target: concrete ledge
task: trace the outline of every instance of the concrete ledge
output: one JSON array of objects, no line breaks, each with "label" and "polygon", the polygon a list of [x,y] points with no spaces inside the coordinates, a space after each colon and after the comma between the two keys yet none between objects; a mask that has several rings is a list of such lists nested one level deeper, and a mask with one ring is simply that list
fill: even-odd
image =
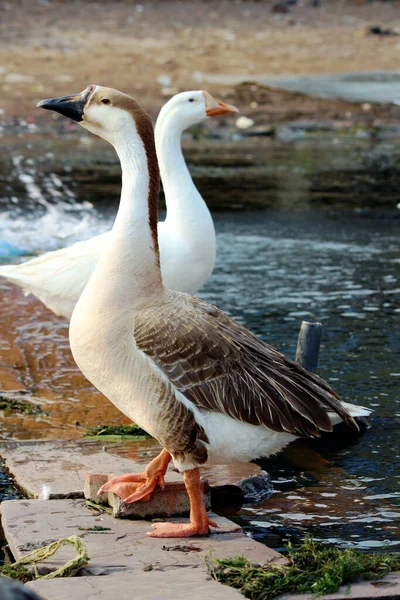
[{"label": "concrete ledge", "polygon": [[[2,444],[0,454],[17,485],[28,498],[41,498],[43,484],[48,488],[50,499],[73,498],[82,498],[84,494],[85,473],[89,471],[96,473],[118,474],[143,471],[145,467],[160,450],[155,441],[151,447],[151,451],[145,456],[139,456],[138,445],[133,442],[108,442],[106,448],[100,440],[82,440],[78,441],[40,441],[10,442]],[[215,493],[216,499],[224,486],[236,487],[236,495],[241,494],[244,501],[247,492],[253,493],[252,483],[246,487],[246,483],[261,472],[260,467],[252,463],[233,463],[228,465],[205,465],[201,470],[202,475],[209,481],[210,486],[219,486]],[[166,482],[182,482],[182,475],[169,468],[166,477]],[[270,495],[271,485],[264,476],[265,494]],[[128,452],[136,457],[134,461],[117,453]],[[224,492],[224,503],[229,505],[229,489]],[[92,493],[88,487],[86,496],[95,501]],[[232,497],[233,505],[238,504],[238,497]],[[245,493],[241,492],[241,485],[245,485]]]},{"label": "concrete ledge", "polygon": [[[123,585],[121,585],[121,578],[115,575],[103,578],[81,577],[64,580],[43,581],[29,582],[26,586],[36,592],[45,600],[69,600],[72,593],[74,600],[86,600],[95,595],[98,600],[109,600],[117,596],[119,600],[132,600],[132,589],[135,589],[135,598],[142,600],[188,600],[203,600],[208,597],[217,600],[235,600],[243,597],[239,591],[220,584],[215,581],[198,569],[184,569],[177,575],[176,571],[163,571],[139,572],[123,576]],[[367,600],[371,599],[396,600],[400,599],[400,574],[394,573],[379,581],[356,583],[350,587],[344,586],[336,593],[323,596],[324,600]],[[312,600],[312,595],[281,596],[279,600]]]},{"label": "concrete ledge", "polygon": [[[253,563],[262,564],[273,562],[285,564],[286,560],[278,553],[246,536],[238,525],[213,513],[209,515],[219,526],[211,535],[192,538],[156,539],[145,535],[151,528],[151,522],[135,519],[116,519],[108,513],[88,509],[83,502],[83,485],[84,479],[86,496],[97,503],[111,500],[115,515],[141,517],[169,515],[189,511],[188,499],[181,475],[168,469],[164,492],[158,488],[149,502],[139,502],[126,507],[122,501],[113,494],[97,497],[98,488],[109,478],[108,473],[140,472],[159,449],[156,445],[148,455],[136,463],[124,456],[112,453],[112,449],[126,451],[126,444],[108,444],[106,450],[99,442],[84,441],[80,442],[30,442],[5,444],[1,451],[7,467],[22,490],[31,497],[38,498],[41,494],[43,484],[50,489],[50,500],[16,500],[3,502],[1,506],[3,528],[12,553],[16,560],[33,550],[65,537],[76,535],[83,537],[87,545],[90,560],[80,577],[47,581],[32,581],[27,585],[45,600],[69,600],[72,594],[75,600],[86,600],[95,596],[97,600],[108,600],[115,597],[122,600],[134,597],[144,600],[178,599],[182,598],[228,600],[243,598],[240,593],[211,579],[206,572],[205,558],[211,551],[215,558],[227,558],[243,554]],[[222,484],[216,492],[221,498],[221,489],[229,504],[229,487],[242,499],[244,495],[237,482],[249,479],[261,471],[256,465],[247,463],[228,465],[208,465],[201,471],[216,482]],[[52,558],[38,565],[38,573],[47,573],[65,564],[73,555],[72,548],[62,547]],[[202,480],[206,505],[210,505],[210,491],[206,480]],[[95,471],[85,479],[86,468]],[[172,521],[179,523],[188,520],[174,517]],[[98,474],[99,467],[108,474]],[[70,499],[72,494],[80,499]]]},{"label": "concrete ledge", "polygon": [[[17,559],[37,548],[59,539],[73,535],[82,536],[87,545],[90,561],[82,575],[109,575],[117,573],[127,574],[133,571],[139,572],[149,565],[155,570],[194,567],[205,570],[204,558],[211,550],[215,558],[228,558],[243,555],[256,564],[264,564],[272,561],[283,564],[287,562],[280,554],[246,536],[238,525],[222,517],[210,513],[211,518],[215,520],[219,526],[215,533],[205,537],[164,539],[147,537],[145,533],[151,530],[151,522],[143,520],[114,519],[110,514],[87,510],[82,500],[65,500],[52,501],[30,500],[11,500],[2,503],[2,525],[13,556]],[[38,567],[40,572],[47,572],[61,566],[74,555],[73,548],[62,547],[54,556]],[[178,547],[192,545],[197,551],[180,551]],[[187,522],[187,519],[174,517],[170,520],[178,523]]]},{"label": "concrete ledge", "polygon": [[222,585],[214,580],[201,570],[193,568],[168,571],[161,571],[154,569],[149,572],[140,571],[129,574],[124,574],[123,578],[115,575],[107,577],[81,577],[30,582],[26,585],[44,600],[86,600],[96,598],[96,600],[131,600],[135,599],[146,600],[203,600],[207,599],[218,600],[244,600],[242,594],[237,590]]}]

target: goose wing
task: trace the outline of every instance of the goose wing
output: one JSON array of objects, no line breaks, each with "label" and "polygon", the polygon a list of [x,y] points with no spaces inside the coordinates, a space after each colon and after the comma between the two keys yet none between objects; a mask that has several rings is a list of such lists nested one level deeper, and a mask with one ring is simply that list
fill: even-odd
[{"label": "goose wing", "polygon": [[109,233],[107,232],[90,239],[78,242],[64,248],[48,252],[17,265],[8,265],[0,267],[0,275],[22,288],[26,294],[32,293],[37,297],[51,310],[56,314],[70,318],[75,305],[91,276],[101,253],[109,239]]},{"label": "goose wing", "polygon": [[254,425],[262,425],[279,432],[286,432],[300,436],[318,435],[322,431],[332,431],[332,424],[328,413],[334,412],[345,422],[354,424],[353,420],[337,395],[324,380],[300,367],[213,306],[197,298],[168,290],[166,299],[158,306],[144,308],[136,313],[134,325],[135,340],[138,348],[150,358],[169,380],[175,388],[198,407],[228,415],[233,418]]}]

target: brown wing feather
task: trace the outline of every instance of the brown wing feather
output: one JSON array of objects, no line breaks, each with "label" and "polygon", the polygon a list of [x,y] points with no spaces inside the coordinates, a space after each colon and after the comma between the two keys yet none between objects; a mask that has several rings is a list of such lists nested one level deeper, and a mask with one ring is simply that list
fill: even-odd
[{"label": "brown wing feather", "polygon": [[152,359],[175,387],[197,406],[225,414],[247,423],[265,426],[279,432],[286,432],[301,436],[319,435],[320,431],[331,431],[332,425],[327,411],[336,412],[346,423],[355,424],[337,395],[324,380],[302,368],[257,338],[249,331],[227,316],[215,307],[188,295],[170,291],[162,304],[158,307],[145,308],[137,313],[135,320],[135,339],[139,348]]}]

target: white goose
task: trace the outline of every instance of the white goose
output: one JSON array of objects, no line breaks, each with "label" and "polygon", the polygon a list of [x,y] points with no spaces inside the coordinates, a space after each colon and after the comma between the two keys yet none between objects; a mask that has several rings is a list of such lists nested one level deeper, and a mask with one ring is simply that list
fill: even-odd
[{"label": "white goose", "polygon": [[[181,135],[184,130],[210,117],[231,112],[238,112],[236,108],[215,99],[206,91],[181,92],[169,100],[160,111],[155,130],[157,153],[161,171],[167,207],[166,220],[158,224],[158,231],[163,279],[168,288],[194,293],[208,280],[214,268],[216,253],[216,239],[212,217],[206,204],[193,183],[181,150]],[[111,232],[107,232],[62,249],[47,253],[18,265],[8,265],[0,267],[0,275],[38,297],[46,306],[56,314],[70,319],[76,303],[91,275]]]},{"label": "white goose", "polygon": [[215,307],[187,294],[166,289],[161,278],[157,237],[157,211],[159,176],[151,122],[147,114],[131,97],[110,88],[89,86],[81,95],[45,100],[38,105],[73,118],[90,131],[108,141],[115,147],[122,165],[122,189],[119,210],[107,245],[73,313],[70,328],[70,343],[75,360],[87,378],[123,412],[156,438],[164,448],[143,473],[122,475],[108,482],[99,492],[114,491],[129,503],[148,497],[157,484],[163,486],[165,472],[171,458],[184,477],[191,504],[190,524],[156,523],[149,535],[157,537],[178,537],[206,534],[214,523],[209,520],[201,497],[199,466],[211,458],[219,462],[250,459],[275,453],[297,437],[317,436],[323,431],[331,431],[332,424],[341,420],[354,425],[353,416],[369,414],[366,409],[342,402],[326,382],[283,356]]}]

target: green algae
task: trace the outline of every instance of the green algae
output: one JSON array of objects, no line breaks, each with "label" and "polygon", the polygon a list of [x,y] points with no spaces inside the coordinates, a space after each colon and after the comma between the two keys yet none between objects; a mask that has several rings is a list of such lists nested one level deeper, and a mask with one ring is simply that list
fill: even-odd
[{"label": "green algae", "polygon": [[95,527],[78,527],[78,530],[83,531],[89,533],[107,533],[111,532],[111,528],[107,527],[97,526],[93,526]]},{"label": "green algae", "polygon": [[27,402],[15,397],[11,397],[0,395],[0,410],[3,410],[5,416],[9,416],[15,412],[32,415],[41,414],[45,414],[41,407],[30,402]]},{"label": "green algae", "polygon": [[17,579],[25,583],[32,580],[36,578],[34,573],[29,571],[25,566],[19,565],[21,566],[5,565],[0,565],[0,576],[7,577],[11,579]]},{"label": "green algae", "polygon": [[87,508],[87,509],[97,513],[98,514],[106,513],[111,514],[112,514],[112,509],[111,507],[95,503],[89,500],[85,500],[84,504],[83,502],[83,507]]},{"label": "green algae", "polygon": [[315,542],[311,536],[307,536],[303,544],[295,551],[289,543],[286,558],[290,561],[288,565],[271,564],[259,566],[251,564],[245,557],[241,556],[231,559],[216,560],[211,556],[206,558],[206,562],[209,572],[217,581],[235,588],[252,600],[270,600],[284,594],[312,593],[315,597],[335,592],[343,585],[350,584],[357,581],[380,579],[388,573],[400,569],[400,554],[380,553],[364,553],[351,549],[342,550],[333,547],[329,548]]},{"label": "green algae", "polygon": [[125,426],[124,424],[114,426],[110,425],[101,425],[93,427],[87,427],[85,431],[85,436],[95,437],[99,436],[104,437],[128,437],[126,436],[135,437],[150,437],[148,433],[137,425],[133,423]]}]

